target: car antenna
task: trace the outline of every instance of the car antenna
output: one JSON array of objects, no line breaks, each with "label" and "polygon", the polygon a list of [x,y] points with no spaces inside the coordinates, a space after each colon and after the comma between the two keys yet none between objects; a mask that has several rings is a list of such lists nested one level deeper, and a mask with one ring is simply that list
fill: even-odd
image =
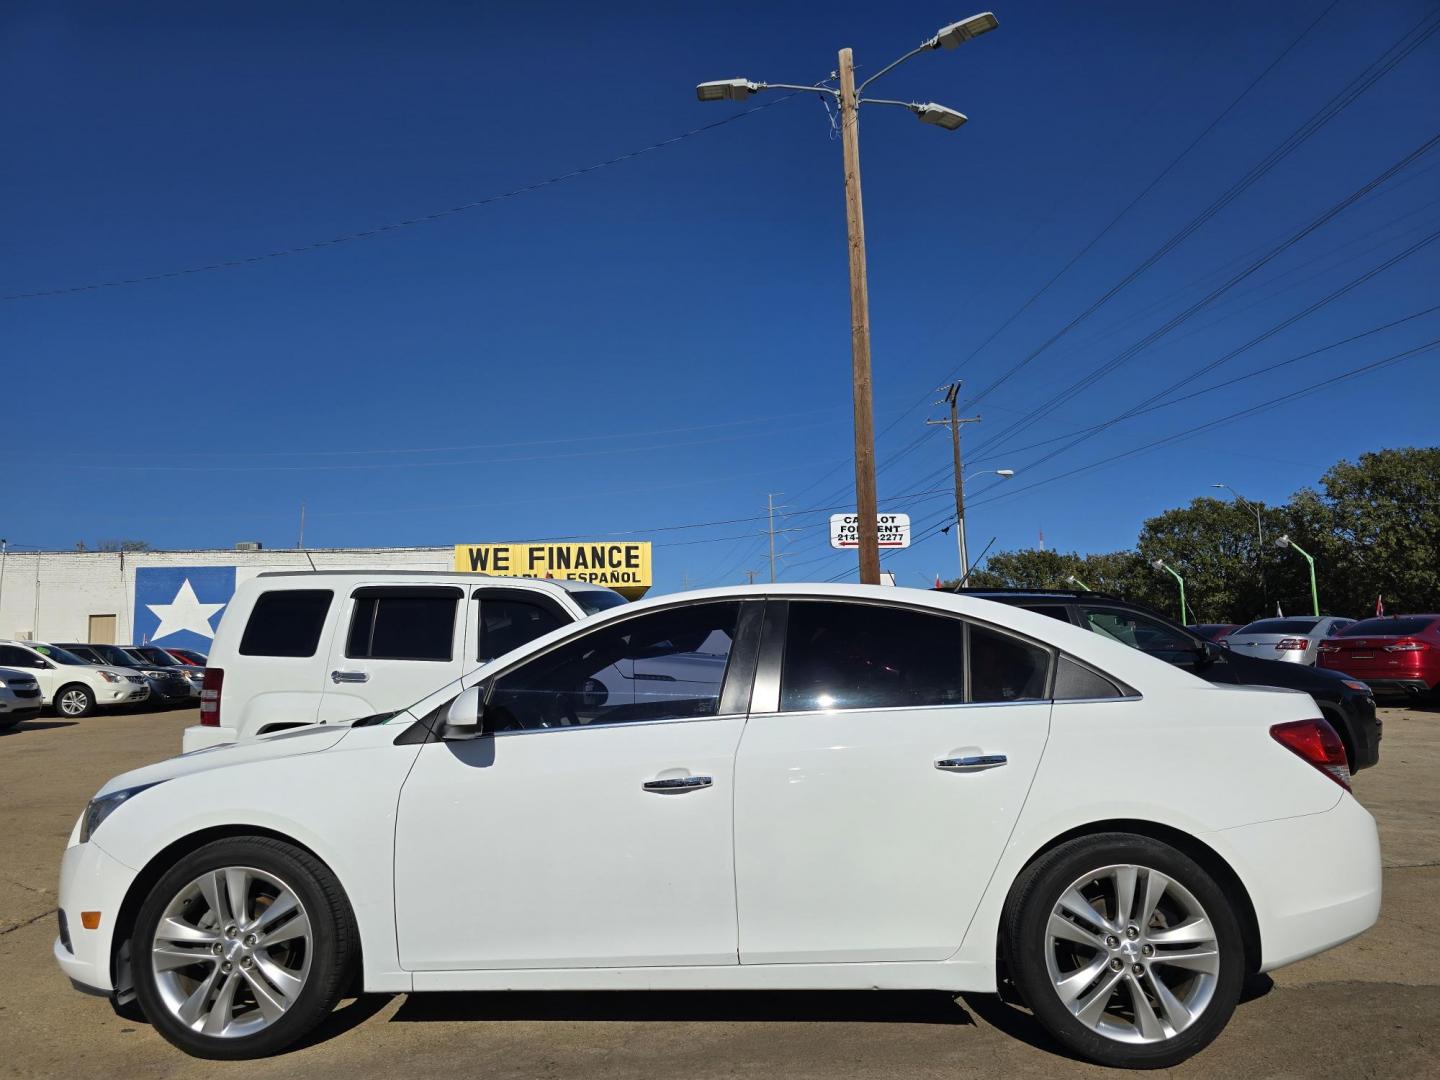
[{"label": "car antenna", "polygon": [[967,569],[965,573],[959,580],[953,591],[957,593],[964,588],[972,571],[977,568],[979,563],[984,560],[985,556],[996,541],[996,537],[993,536],[977,558]]}]

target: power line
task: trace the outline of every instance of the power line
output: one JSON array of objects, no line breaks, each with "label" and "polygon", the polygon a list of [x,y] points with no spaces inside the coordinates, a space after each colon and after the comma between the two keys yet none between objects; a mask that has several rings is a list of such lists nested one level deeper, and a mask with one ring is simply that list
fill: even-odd
[{"label": "power line", "polygon": [[797,95],[792,93],[734,113],[712,122],[671,137],[599,162],[448,208],[387,223],[321,240],[250,256],[227,259],[177,270],[109,280],[74,286],[37,290],[0,296],[0,301],[7,302],[114,288],[229,269],[316,251],[337,245],[377,237],[390,232],[428,223],[530,193],[593,173],[669,147],[699,135],[719,128],[789,100]]}]

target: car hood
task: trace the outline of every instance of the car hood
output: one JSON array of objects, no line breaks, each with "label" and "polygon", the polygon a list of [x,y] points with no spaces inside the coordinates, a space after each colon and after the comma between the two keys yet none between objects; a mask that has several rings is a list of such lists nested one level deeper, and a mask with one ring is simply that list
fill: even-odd
[{"label": "car hood", "polygon": [[97,794],[101,795],[138,786],[157,783],[183,776],[250,762],[295,756],[323,751],[338,743],[350,729],[348,724],[303,726],[250,740],[201,749],[121,774],[108,781]]}]

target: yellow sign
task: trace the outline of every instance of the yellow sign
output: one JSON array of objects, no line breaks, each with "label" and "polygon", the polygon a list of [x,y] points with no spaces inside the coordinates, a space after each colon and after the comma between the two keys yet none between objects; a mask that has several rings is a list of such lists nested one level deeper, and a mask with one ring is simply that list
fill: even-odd
[{"label": "yellow sign", "polygon": [[583,581],[609,587],[632,600],[641,597],[652,584],[651,542],[606,543],[519,543],[456,545],[454,566],[457,571],[482,573],[494,575]]}]

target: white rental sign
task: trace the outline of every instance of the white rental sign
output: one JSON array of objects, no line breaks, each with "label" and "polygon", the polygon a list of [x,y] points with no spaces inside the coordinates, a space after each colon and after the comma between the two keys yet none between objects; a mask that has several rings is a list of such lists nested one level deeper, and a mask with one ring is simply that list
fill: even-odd
[{"label": "white rental sign", "polygon": [[[908,514],[877,514],[878,546],[882,549],[893,549],[906,548],[910,545],[911,535],[910,519]],[[858,514],[834,514],[830,520],[830,540],[832,548],[851,549],[859,548],[858,525]]]}]

